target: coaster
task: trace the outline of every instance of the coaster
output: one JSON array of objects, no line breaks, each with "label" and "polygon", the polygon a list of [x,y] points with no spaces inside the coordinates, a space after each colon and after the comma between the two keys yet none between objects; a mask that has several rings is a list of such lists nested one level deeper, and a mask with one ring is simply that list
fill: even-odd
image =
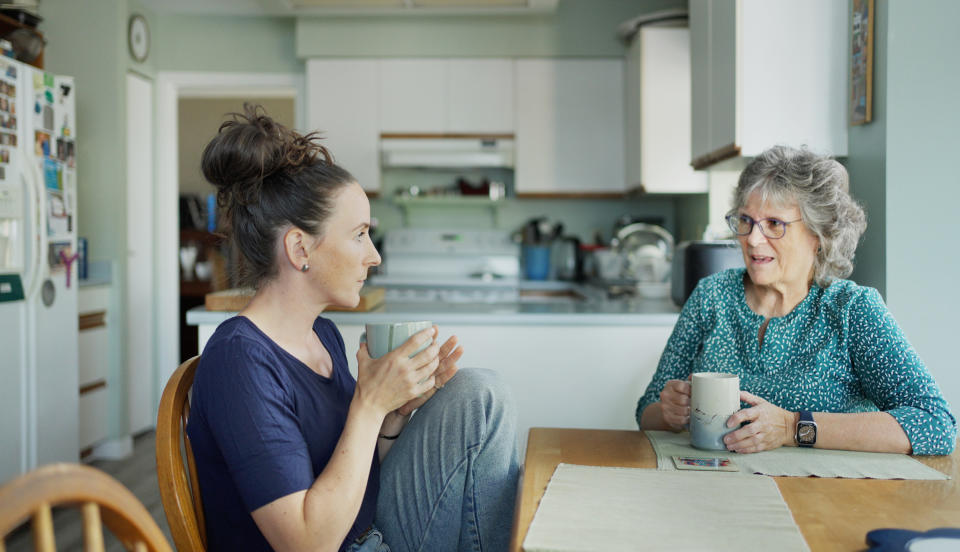
[{"label": "coaster", "polygon": [[675,465],[678,470],[728,471],[738,473],[739,469],[733,461],[728,458],[722,457],[690,456],[672,456]]}]

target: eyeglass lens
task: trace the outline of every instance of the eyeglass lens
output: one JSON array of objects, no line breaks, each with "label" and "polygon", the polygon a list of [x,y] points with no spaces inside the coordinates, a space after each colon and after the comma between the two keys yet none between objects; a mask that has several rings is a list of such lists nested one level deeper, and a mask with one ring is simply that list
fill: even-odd
[{"label": "eyeglass lens", "polygon": [[752,232],[754,224],[759,225],[762,234],[768,238],[777,239],[784,236],[786,228],[786,223],[780,220],[771,218],[767,218],[757,221],[746,215],[740,215],[727,218],[732,231],[739,235],[746,235]]}]

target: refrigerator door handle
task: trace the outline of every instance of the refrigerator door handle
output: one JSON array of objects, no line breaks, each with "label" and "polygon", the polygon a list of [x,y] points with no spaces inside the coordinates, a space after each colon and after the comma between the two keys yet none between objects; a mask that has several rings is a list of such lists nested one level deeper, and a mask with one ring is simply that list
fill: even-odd
[{"label": "refrigerator door handle", "polygon": [[27,167],[22,173],[28,189],[28,208],[32,213],[35,223],[30,231],[30,272],[24,274],[25,280],[25,299],[33,296],[39,286],[43,260],[43,248],[45,240],[44,236],[46,231],[46,213],[44,207],[42,180],[35,157],[24,148],[21,148],[21,158]]}]

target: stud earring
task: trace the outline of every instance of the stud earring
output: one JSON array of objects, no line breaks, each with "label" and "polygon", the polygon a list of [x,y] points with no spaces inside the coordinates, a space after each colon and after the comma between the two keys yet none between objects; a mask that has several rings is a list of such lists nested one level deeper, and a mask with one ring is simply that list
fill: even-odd
[{"label": "stud earring", "polygon": [[300,270],[305,273],[306,272],[309,270],[309,265],[305,263],[306,264],[303,264]]}]

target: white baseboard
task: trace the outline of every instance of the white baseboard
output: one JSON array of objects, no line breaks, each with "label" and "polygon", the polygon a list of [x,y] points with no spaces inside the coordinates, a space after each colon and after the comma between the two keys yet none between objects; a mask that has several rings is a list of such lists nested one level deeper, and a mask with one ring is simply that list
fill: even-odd
[{"label": "white baseboard", "polygon": [[121,460],[130,456],[133,454],[133,437],[128,435],[123,437],[106,440],[94,446],[92,452],[84,460],[88,462],[94,460]]}]

